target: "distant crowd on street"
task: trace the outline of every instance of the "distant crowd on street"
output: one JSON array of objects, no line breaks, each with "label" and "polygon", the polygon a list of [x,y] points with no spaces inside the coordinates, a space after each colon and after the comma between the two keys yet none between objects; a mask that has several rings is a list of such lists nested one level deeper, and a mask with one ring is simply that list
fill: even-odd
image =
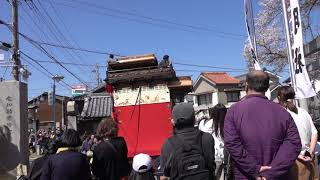
[{"label": "distant crowd on street", "polygon": [[175,105],[172,110],[172,116],[173,134],[163,143],[160,157],[151,157],[147,154],[142,153],[135,155],[131,161],[127,157],[128,151],[125,139],[118,136],[118,126],[115,120],[107,118],[100,122],[95,134],[85,134],[81,140],[77,131],[70,129],[60,132],[49,132],[41,130],[36,133],[30,131],[30,148],[35,149],[35,135],[44,155],[33,161],[28,176],[23,178],[31,180],[88,180],[92,179],[103,180],[154,180],[159,179],[164,180],[168,179],[173,180],[315,180],[319,178],[318,162],[316,148],[318,135],[312,120],[307,111],[295,105],[295,93],[292,87],[284,86],[279,89],[278,96],[278,103],[272,102],[264,95],[269,87],[269,75],[262,71],[251,71],[246,78],[246,91],[247,95],[228,109],[222,104],[218,104],[208,110],[209,114],[196,119],[196,113],[191,103],[180,103]]},{"label": "distant crowd on street", "polygon": [[36,153],[36,150],[38,146],[39,148],[39,154],[44,154],[47,149],[48,149],[47,145],[48,145],[50,140],[55,139],[59,139],[61,136],[63,131],[59,130],[61,129],[51,130],[51,128],[47,128],[49,129],[40,129],[36,131],[34,129],[30,129],[28,133],[29,133],[29,147],[30,153]]}]

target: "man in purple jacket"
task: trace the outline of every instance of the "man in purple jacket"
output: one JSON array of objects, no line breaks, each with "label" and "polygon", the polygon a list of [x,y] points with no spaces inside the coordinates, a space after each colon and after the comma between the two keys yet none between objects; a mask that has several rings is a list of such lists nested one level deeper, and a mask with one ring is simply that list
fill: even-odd
[{"label": "man in purple jacket", "polygon": [[290,168],[293,164],[301,150],[301,144],[297,128],[290,114],[283,108],[277,104],[267,99],[264,94],[269,87],[269,76],[262,71],[252,71],[247,76],[246,91],[248,95],[239,102],[235,104],[229,109],[225,119],[224,130],[224,139],[226,149],[230,154],[234,164],[234,174],[236,180],[252,179],[283,180],[288,180],[287,175]]}]

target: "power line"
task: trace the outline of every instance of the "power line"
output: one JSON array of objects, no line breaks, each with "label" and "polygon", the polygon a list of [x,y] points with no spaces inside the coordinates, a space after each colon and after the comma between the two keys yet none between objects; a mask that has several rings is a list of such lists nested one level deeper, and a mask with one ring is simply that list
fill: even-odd
[{"label": "power line", "polygon": [[[225,67],[213,66],[205,65],[193,64],[185,63],[173,62],[173,64],[181,65],[185,66],[198,67],[210,68],[219,69],[228,70],[237,71],[244,72],[242,71],[247,71],[247,69],[233,68]],[[89,66],[96,66],[93,64],[86,64],[74,63],[70,63],[59,61],[55,62],[49,61],[42,61],[40,62],[57,63],[62,63],[72,65]],[[48,44],[50,43],[39,42],[34,40],[30,38],[30,40],[36,42],[40,44]],[[74,49],[71,47],[64,46],[61,48],[70,48]],[[49,45],[56,46],[60,47],[62,46],[51,44]],[[102,67],[107,67],[105,66],[99,66]]]},{"label": "power line", "polygon": [[[52,76],[48,76],[50,75],[46,74],[51,72],[47,72],[45,68],[45,72],[40,69],[36,66],[34,65],[29,61],[23,57],[21,57],[22,60],[26,62],[28,62],[26,63],[33,67],[48,78],[49,79],[51,80],[52,78]],[[66,86],[70,86],[68,84],[63,81],[61,82],[65,84],[60,84],[66,88],[69,88]],[[59,84],[61,83],[59,82],[58,82]],[[46,72],[48,73],[45,73]]]},{"label": "power line", "polygon": [[54,74],[50,72],[42,65],[36,60],[31,57],[23,52],[21,50],[20,53],[25,56],[29,59],[31,60],[39,66],[44,70],[51,75],[51,77],[49,76],[46,77],[52,78],[54,75]]},{"label": "power line", "polygon": [[[26,62],[40,72],[48,78],[50,79],[53,77],[47,74],[48,73],[50,74],[50,72],[44,71],[39,69],[38,67],[34,65],[29,61],[23,57],[21,57],[22,60]],[[44,72],[48,72],[46,73]]]},{"label": "power line", "polygon": [[[68,37],[70,38],[72,44],[70,45],[73,47],[80,48],[80,46],[77,41],[76,42],[73,38],[73,34],[71,33],[70,32],[69,28],[67,26],[64,22],[63,17],[62,19],[61,14],[51,2],[51,0],[49,0],[50,9],[52,9],[55,15],[62,24]],[[86,61],[82,58],[87,56],[87,54],[84,54],[86,53],[80,51],[80,53],[76,52],[73,51],[75,55],[77,55],[81,61],[85,62]],[[86,57],[85,59],[87,59]],[[40,1],[39,2],[40,4]]]},{"label": "power line", "polygon": [[[34,40],[33,41],[43,45],[51,46],[52,47],[56,47],[64,49],[74,50],[79,51],[90,53],[106,55],[112,55],[120,57],[122,57],[125,55],[119,55],[121,54],[107,52],[103,51],[93,50],[82,48],[78,46],[77,48],[70,45],[66,46],[67,45],[61,45],[61,42],[59,46],[59,44],[46,42],[40,39],[42,41]],[[39,32],[43,33],[43,35],[47,36],[47,39],[49,39],[47,35],[48,34],[44,34],[42,28],[36,23],[32,20],[33,18],[29,15],[25,9],[23,9],[33,23],[39,30]],[[25,20],[24,22],[27,24],[27,23]],[[10,24],[6,24],[4,25],[8,25]],[[56,39],[57,39],[56,35],[55,38]],[[21,17],[22,19],[24,18],[22,17]],[[32,26],[29,27],[32,28]],[[50,30],[51,32],[53,31],[51,30]],[[47,26],[49,26],[48,24]]]},{"label": "power line", "polygon": [[[35,18],[32,18],[28,12],[24,9],[26,16],[27,14],[29,18],[31,19],[27,21],[30,22],[31,22],[35,25],[28,25],[24,19],[22,15],[21,17],[22,19],[28,27],[30,27],[31,31],[32,29],[35,35],[39,36],[40,40],[43,41],[40,36],[42,33],[43,37],[44,37],[48,39],[51,37],[47,36],[51,34],[47,33],[44,33],[43,28],[39,26],[39,23],[42,24],[44,24],[40,22],[40,20],[37,24],[35,20],[40,18],[37,17],[39,16],[35,16]],[[37,27],[39,32],[38,33],[31,27]],[[70,56],[71,57],[75,57],[73,56],[66,50],[65,52],[67,52]],[[82,72],[77,75],[84,75],[83,71],[80,71]],[[53,53],[53,52],[48,50],[51,50],[49,49],[46,50],[51,53],[52,55]],[[58,37],[55,36],[57,40],[59,41]],[[80,68],[76,68],[79,70],[80,70],[81,67],[79,65]],[[91,69],[87,69],[90,71],[91,71]],[[50,32],[54,33],[53,31]],[[47,25],[48,27],[50,26],[48,25]],[[70,58],[73,59],[75,58]],[[76,52],[75,54],[77,54]]]},{"label": "power line", "polygon": [[[176,71],[180,72],[178,71],[183,72],[201,72],[199,73],[204,72],[204,71],[199,70],[185,69],[175,69],[175,71]],[[243,70],[244,71],[236,70],[221,70],[221,72],[247,72]]]},{"label": "power line", "polygon": [[[219,69],[226,72],[244,72],[248,71],[246,69],[234,68],[223,67],[213,66],[202,65],[196,64],[192,64],[178,63],[174,62],[173,64],[189,66],[194,67],[201,67],[208,68]],[[61,61],[59,62],[68,65],[88,66],[92,66],[90,67],[97,66],[94,64],[85,64],[75,63],[61,62]],[[56,64],[56,62],[49,61],[43,60],[37,60],[38,62],[47,63],[51,63]],[[175,70],[178,71],[189,71],[198,72],[202,72],[204,71],[191,70],[187,70],[181,69],[183,70]],[[102,65],[97,65],[102,68],[104,68],[108,66]]]},{"label": "power line", "polygon": [[[195,64],[187,64],[187,66],[196,67],[203,67],[208,68],[219,69],[225,72],[245,72],[248,70],[244,69],[240,69],[232,68],[212,66],[201,65]],[[97,66],[94,64],[85,64],[73,63],[61,62],[61,63],[69,65],[87,66]],[[198,70],[193,70],[179,69],[175,69],[175,71],[183,71],[198,72],[202,72],[204,71]],[[42,60],[37,60],[38,62],[47,63],[54,63],[55,65],[55,62]],[[172,64],[183,65],[181,64],[185,65],[186,64],[180,63],[174,63]],[[104,68],[107,66],[101,65],[99,65],[100,68]]]},{"label": "power line", "polygon": [[[51,87],[47,87],[49,88],[40,88],[28,89],[29,93],[31,91],[40,91],[51,90]],[[55,90],[57,91],[61,91],[70,90],[70,88],[64,88],[66,89]]]},{"label": "power line", "polygon": [[[173,62],[173,64],[181,65],[186,66],[197,67],[212,68],[216,69],[229,70],[228,72],[242,72],[247,71],[246,69],[234,68],[223,67],[213,66],[204,65],[194,64],[181,63],[177,62]],[[27,38],[31,41],[35,42],[40,45],[43,44],[43,45],[47,45],[55,47],[70,49],[84,51],[92,52],[92,50],[80,49],[72,47],[64,46],[50,43],[44,42],[40,42],[32,39],[28,37],[25,38]],[[49,61],[37,61],[40,62],[55,63],[60,64],[62,63],[71,65],[88,66],[96,66],[94,65],[85,64],[75,63],[70,63],[59,61],[53,61],[55,62]],[[97,52],[99,53],[108,54],[106,55],[111,55],[111,53],[103,52]],[[105,66],[99,66],[102,67],[107,67]],[[21,35],[26,36],[24,35],[20,33]],[[185,71],[187,70],[182,70]],[[96,51],[95,53],[97,53]],[[119,54],[118,56],[120,56]]]},{"label": "power line", "polygon": [[[47,27],[50,28],[46,23],[41,23],[38,16],[36,16],[32,17],[22,5],[22,7],[25,13],[29,18],[29,21],[24,20],[23,16],[21,16],[21,18],[34,33],[35,34],[37,34],[41,40],[42,42],[42,40],[40,36],[42,34],[45,38],[49,39],[51,38],[47,35],[50,35],[50,33],[44,33],[44,28],[39,26],[39,24],[40,22],[41,25],[46,24]],[[37,27],[39,31],[37,32],[31,27]],[[57,39],[58,42],[59,40],[59,39],[55,34],[51,34],[55,36],[56,37],[51,39]],[[31,22],[35,25],[33,26],[28,24],[27,22]],[[74,57],[67,51],[64,52],[67,52],[70,56],[70,57]],[[53,52],[48,50],[46,51],[51,52],[49,53],[53,54]],[[39,23],[37,23],[36,22],[37,18],[39,22]],[[36,9],[37,7],[33,4]],[[49,30],[53,33],[54,33],[54,32],[50,30],[52,29]],[[30,5],[29,7],[31,8]],[[72,59],[74,58],[70,58]]]},{"label": "power line", "polygon": [[2,80],[4,78],[6,74],[9,67],[8,65],[5,69],[5,70],[1,78]]},{"label": "power line", "polygon": [[181,65],[186,66],[197,67],[210,68],[219,69],[223,69],[237,71],[248,71],[245,69],[235,68],[223,67],[213,66],[205,65],[191,64],[185,63],[173,62],[173,64]]},{"label": "power line", "polygon": [[47,45],[49,46],[61,48],[74,50],[86,52],[91,53],[99,54],[108,55],[112,55],[120,57],[123,57],[123,55],[112,53],[100,51],[94,50],[90,50],[82,48],[77,48],[68,46],[60,45],[52,43],[44,42],[40,42],[35,40],[35,42],[36,42],[43,45]]},{"label": "power line", "polygon": [[[38,0],[40,9],[35,3],[35,1],[30,2],[32,3],[35,8],[35,14],[40,17],[40,21],[42,21],[42,24],[46,25],[46,26],[48,29],[59,43],[61,44],[65,44],[70,45],[69,41],[61,31],[49,14],[45,8],[44,8],[40,2]],[[74,62],[76,62],[73,60],[77,58],[71,52],[67,51],[64,51],[71,57],[71,61]],[[89,69],[85,70],[81,68],[80,66],[78,70],[86,71]],[[81,62],[81,58],[77,55],[79,54],[75,54],[79,59]]]},{"label": "power line", "polygon": [[[93,67],[97,65],[92,64],[85,64],[75,63],[71,63],[59,61],[59,62],[64,64],[67,65],[75,65],[80,66]],[[56,62],[43,60],[36,60],[39,62],[45,63],[58,64]],[[97,66],[101,67],[105,67],[107,66],[99,65]]]},{"label": "power line", "polygon": [[140,18],[158,22],[165,23],[173,25],[197,30],[201,30],[211,32],[217,33],[219,34],[232,36],[239,37],[239,36],[246,37],[246,35],[239,34],[221,31],[206,27],[202,26],[198,26],[187,24],[180,23],[170,20],[158,18],[151,17],[143,15],[136,13],[129,12],[103,6],[94,4],[95,3],[91,3],[83,1],[76,0],[72,0],[72,2],[80,4],[84,4],[87,6],[96,7],[94,8],[101,9],[111,11],[117,13]]},{"label": "power line", "polygon": [[107,12],[103,11],[104,12],[99,12],[89,9],[77,6],[71,4],[61,3],[55,2],[55,4],[65,6],[63,7],[71,8],[69,7],[75,8],[89,12],[93,13],[94,14],[100,15],[107,16],[119,19],[122,19],[127,21],[140,23],[145,24],[152,25],[170,30],[174,29],[186,32],[190,32],[194,33],[197,32],[197,31],[185,29],[186,28],[174,27],[170,26],[166,26],[162,24],[159,24],[142,20],[139,20],[127,17],[119,16],[120,15],[108,14]]},{"label": "power line", "polygon": [[[92,7],[97,9],[104,10],[103,12],[90,11],[92,12],[96,14],[101,14],[117,18],[140,23],[152,25],[163,27],[165,27],[161,25],[171,25],[169,29],[176,29],[189,32],[199,31],[204,32],[211,32],[221,35],[216,37],[235,39],[240,40],[247,36],[240,34],[230,33],[222,31],[215,30],[210,28],[185,24],[179,23],[176,22],[163,19],[150,17],[142,15],[140,15],[136,13],[127,12],[116,9],[108,8],[100,5],[96,5],[91,3],[80,1],[73,0],[72,2],[67,3],[55,2],[55,4],[60,5],[67,7],[71,7],[81,9],[88,11],[89,11],[91,10],[87,7]],[[110,11],[115,12],[119,14],[126,15],[127,17],[111,14],[109,14],[104,11]],[[81,5],[85,4],[86,9],[78,6],[74,6],[74,4],[69,4],[72,3],[78,3],[76,4]],[[128,17],[133,17],[131,16],[140,18],[141,19],[136,19],[130,18]],[[162,24],[157,24],[157,23],[161,23]],[[189,31],[192,30],[194,31]]]},{"label": "power line", "polygon": [[[19,52],[26,57],[31,60],[39,66],[46,72],[51,75],[52,76],[50,76],[45,73],[42,74],[45,74],[48,78],[53,79],[51,78],[55,75],[49,71],[42,65],[36,60],[25,53],[21,51]],[[66,81],[61,80],[62,83],[71,88],[73,87],[71,86],[65,82]],[[32,63],[28,63],[34,67],[36,67],[31,64]],[[41,72],[43,72],[37,68],[36,69]],[[26,59],[24,60],[28,62],[30,62],[26,60]]]},{"label": "power line", "polygon": [[44,48],[41,45],[34,41],[32,39],[25,35],[19,32],[19,36],[20,35],[25,38],[28,42],[41,51],[51,59],[64,69],[75,78],[85,85],[86,85],[86,83],[73,73],[61,63]]},{"label": "power line", "polygon": [[140,18],[147,19],[152,21],[156,21],[160,22],[174,25],[184,27],[193,29],[197,30],[201,30],[205,31],[212,32],[224,35],[228,35],[237,37],[242,36],[242,37],[246,37],[246,35],[239,34],[226,32],[217,30],[210,28],[202,26],[198,26],[187,24],[180,23],[173,21],[165,19],[151,17],[135,13],[123,11],[118,9],[115,9],[99,5],[95,5],[95,4],[83,1],[76,0],[72,0],[72,2],[80,3],[82,4],[86,4],[87,6],[91,6],[100,9],[107,10],[121,14],[138,17]]}]

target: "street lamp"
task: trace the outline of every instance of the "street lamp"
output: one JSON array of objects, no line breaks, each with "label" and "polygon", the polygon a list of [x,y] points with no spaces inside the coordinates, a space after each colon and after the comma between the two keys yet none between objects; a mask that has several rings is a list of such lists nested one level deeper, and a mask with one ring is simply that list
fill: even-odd
[{"label": "street lamp", "polygon": [[55,133],[56,127],[56,116],[55,112],[56,108],[55,107],[56,103],[56,99],[55,95],[57,94],[55,94],[56,88],[56,82],[57,82],[61,81],[64,77],[65,76],[55,75],[52,77],[53,81],[53,86],[52,101],[52,121],[54,122],[53,125],[53,130]]}]

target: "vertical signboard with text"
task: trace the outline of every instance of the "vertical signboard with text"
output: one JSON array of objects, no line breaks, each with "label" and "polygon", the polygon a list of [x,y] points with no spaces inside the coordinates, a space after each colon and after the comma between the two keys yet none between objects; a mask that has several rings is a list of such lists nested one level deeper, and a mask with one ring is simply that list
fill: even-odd
[{"label": "vertical signboard with text", "polygon": [[1,150],[0,157],[0,179],[3,178],[12,179],[10,178],[18,174],[16,171],[22,167],[25,172],[28,162],[28,157],[29,153],[28,148],[28,132],[27,109],[27,84],[16,81],[2,81],[0,84],[0,146]]}]

